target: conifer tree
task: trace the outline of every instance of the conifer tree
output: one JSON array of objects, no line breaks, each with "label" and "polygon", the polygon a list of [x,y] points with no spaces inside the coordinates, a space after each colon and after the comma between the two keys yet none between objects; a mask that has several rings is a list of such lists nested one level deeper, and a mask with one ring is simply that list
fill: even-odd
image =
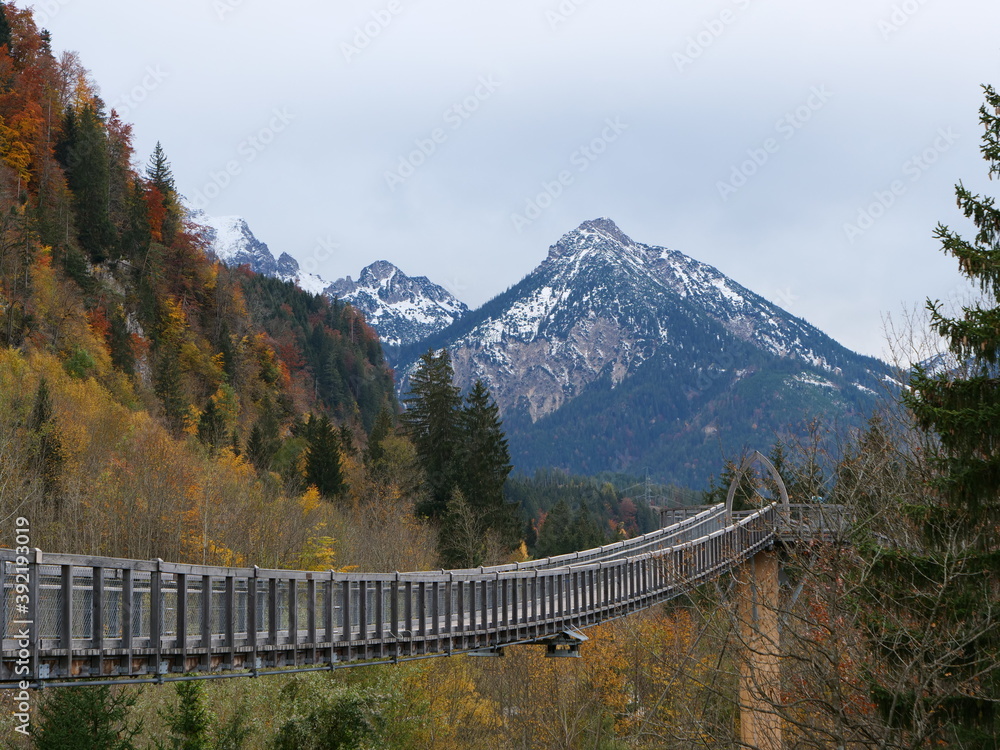
[{"label": "conifer tree", "polygon": [[311,416],[307,426],[308,444],[306,463],[306,479],[308,484],[314,485],[323,497],[333,498],[342,494],[346,488],[341,465],[340,436],[325,415],[317,420]]},{"label": "conifer tree", "polygon": [[166,750],[212,750],[212,744],[209,737],[209,731],[213,718],[211,713],[205,705],[202,683],[194,681],[182,681],[175,684],[178,701],[176,706],[168,707],[162,715],[170,731],[170,742],[167,746],[157,742],[157,747]]},{"label": "conifer tree", "polygon": [[418,458],[427,475],[428,499],[420,503],[416,509],[418,514],[436,519],[443,517],[457,481],[456,461],[460,431],[460,414],[462,400],[459,389],[453,384],[453,371],[450,356],[446,349],[439,352],[430,350],[422,356],[417,370],[411,378],[410,394],[404,399],[406,410],[402,416],[402,422],[416,449]]},{"label": "conifer tree", "polygon": [[93,262],[103,262],[116,240],[114,229],[108,210],[108,195],[110,187],[110,168],[107,136],[103,114],[92,105],[85,105],[78,115],[71,111],[66,115],[61,142],[57,146],[57,154],[66,172],[68,185],[72,191],[79,245],[88,254]]},{"label": "conifer tree", "polygon": [[158,140],[146,168],[146,174],[152,185],[157,188],[164,197],[171,197],[176,194],[175,182],[169,162],[160,142]]},{"label": "conifer tree", "polygon": [[132,750],[137,747],[134,739],[142,733],[141,723],[130,721],[129,714],[137,699],[134,693],[114,692],[107,686],[56,688],[46,692],[37,717],[31,728],[32,743],[36,750]]},{"label": "conifer tree", "polygon": [[349,426],[345,423],[340,426],[338,433],[341,451],[346,455],[350,455],[355,452],[353,435]]},{"label": "conifer tree", "polygon": [[519,520],[516,507],[506,501],[504,494],[504,486],[512,468],[507,440],[504,434],[498,408],[482,381],[477,381],[466,398],[466,404],[460,415],[461,439],[457,450],[459,483],[466,501],[479,515],[487,527],[493,529],[511,547],[517,544]]},{"label": "conifer tree", "polygon": [[180,205],[171,168],[161,144],[158,141],[146,169],[146,174],[152,189],[150,199],[154,201],[162,212],[162,221],[159,227],[159,240],[165,245],[170,245],[181,225],[182,210]]},{"label": "conifer tree", "polygon": [[199,439],[213,455],[221,443],[226,439],[225,428],[225,420],[214,398],[209,400],[199,419],[197,433]]},{"label": "conifer tree", "polygon": [[113,366],[130,376],[134,374],[135,366],[135,354],[133,348],[131,335],[129,331],[126,315],[122,307],[118,306],[112,310],[109,321],[110,325],[109,347]]},{"label": "conifer tree", "polygon": [[154,385],[156,393],[161,400],[168,423],[175,432],[179,432],[183,427],[184,418],[187,412],[188,405],[183,392],[179,355],[176,346],[167,346],[160,356],[156,372]]},{"label": "conifer tree", "polygon": [[383,443],[390,433],[393,425],[393,418],[392,413],[387,406],[383,406],[377,416],[368,439],[364,454],[364,463],[371,471],[384,458],[385,452]]},{"label": "conifer tree", "polygon": [[6,10],[3,5],[0,5],[0,45],[7,45],[9,53],[12,49],[12,35],[11,28],[6,15]]},{"label": "conifer tree", "polygon": [[537,557],[546,557],[555,556],[568,552],[574,551],[571,536],[572,515],[568,504],[564,498],[560,498],[547,514],[538,533],[536,552]]},{"label": "conifer tree", "polygon": [[57,429],[52,412],[51,399],[46,379],[42,378],[37,389],[35,399],[28,426],[33,434],[34,464],[36,473],[41,477],[43,493],[47,499],[57,499],[59,494],[64,456]]},{"label": "conifer tree", "polygon": [[[960,366],[935,375],[918,366],[904,398],[920,427],[936,436],[937,503],[912,508],[912,516],[924,532],[924,547],[917,551],[908,551],[908,567],[898,567],[915,591],[934,585],[934,606],[910,607],[911,615],[933,627],[939,641],[933,663],[940,666],[933,681],[923,688],[925,694],[913,696],[911,686],[885,695],[884,704],[897,705],[916,700],[927,702],[941,726],[940,742],[959,748],[997,748],[1000,726],[1000,620],[991,613],[1000,602],[1000,535],[997,524],[1000,519],[1000,213],[991,197],[977,196],[960,184],[956,187],[957,205],[978,230],[970,241],[942,224],[935,230],[945,252],[957,258],[960,270],[982,292],[979,301],[962,307],[959,317],[948,317],[939,302],[928,301],[932,328],[944,338]],[[990,178],[1000,176],[1000,95],[987,85],[980,120],[986,130],[981,151],[989,166]],[[898,632],[886,637],[903,637]]]},{"label": "conifer tree", "polygon": [[281,446],[280,426],[273,409],[273,405],[268,401],[264,406],[261,415],[255,423],[247,440],[246,449],[247,458],[259,472],[267,472],[271,470],[273,460]]}]

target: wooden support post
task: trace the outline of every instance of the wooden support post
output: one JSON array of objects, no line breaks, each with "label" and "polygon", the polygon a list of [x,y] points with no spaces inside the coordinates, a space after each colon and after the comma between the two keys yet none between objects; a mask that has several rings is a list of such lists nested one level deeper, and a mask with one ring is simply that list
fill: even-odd
[{"label": "wooden support post", "polygon": [[60,645],[65,649],[64,672],[64,677],[73,677],[73,671],[73,565],[61,565],[61,578],[62,606],[61,611],[62,619],[60,637]]},{"label": "wooden support post", "polygon": [[180,667],[177,671],[184,672],[188,669],[186,665],[187,655],[187,637],[188,623],[187,600],[187,574],[177,573],[176,578],[177,582],[176,641],[175,645],[180,655]]},{"label": "wooden support post", "polygon": [[121,619],[121,642],[125,660],[125,668],[119,668],[119,674],[133,674],[133,639],[135,634],[133,630],[133,570],[125,567],[122,571],[122,596]]},{"label": "wooden support post", "polygon": [[258,636],[260,624],[259,620],[260,616],[258,606],[258,566],[254,566],[252,577],[248,577],[247,582],[248,597],[247,602],[247,640],[246,644],[250,649],[248,656],[250,660],[249,666],[255,676],[258,668]]},{"label": "wooden support post", "polygon": [[92,660],[91,669],[91,674],[104,675],[104,646],[105,613],[104,588],[104,569],[100,567],[93,567],[92,575],[91,648],[98,653]]},{"label": "wooden support post", "polygon": [[201,600],[201,634],[200,645],[205,651],[201,658],[202,669],[211,670],[212,662],[212,610],[213,604],[212,577],[206,574],[202,577]]},{"label": "wooden support post", "polygon": [[223,623],[226,654],[223,664],[224,669],[234,669],[236,648],[235,641],[236,629],[235,625],[236,617],[236,581],[233,575],[225,577],[224,608]]},{"label": "wooden support post", "polygon": [[743,745],[763,750],[782,750],[782,723],[775,707],[780,699],[780,645],[778,621],[779,588],[778,577],[778,558],[776,553],[767,551],[759,553],[742,565],[737,574],[737,608],[742,650],[739,681],[740,733]]},{"label": "wooden support post", "polygon": [[381,658],[384,656],[385,638],[385,632],[384,623],[385,619],[384,604],[384,583],[380,580],[374,581],[374,630],[371,636],[378,640],[375,650],[375,658]]}]

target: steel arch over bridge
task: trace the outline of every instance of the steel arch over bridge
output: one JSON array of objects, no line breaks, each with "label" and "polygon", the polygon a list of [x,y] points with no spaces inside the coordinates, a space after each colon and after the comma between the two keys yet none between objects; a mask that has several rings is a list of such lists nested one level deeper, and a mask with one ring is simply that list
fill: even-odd
[{"label": "steel arch over bridge", "polygon": [[33,685],[112,677],[132,681],[160,681],[193,672],[253,676],[275,670],[334,668],[369,660],[395,661],[497,649],[514,644],[543,642],[654,605],[726,572],[785,537],[829,535],[842,527],[840,509],[834,506],[796,506],[774,503],[752,513],[732,514],[724,504],[685,512],[668,527],[637,538],[578,553],[519,564],[437,572],[369,574],[228,568],[32,552],[20,557],[12,550],[0,550],[3,636],[0,687],[12,688],[24,679]]}]

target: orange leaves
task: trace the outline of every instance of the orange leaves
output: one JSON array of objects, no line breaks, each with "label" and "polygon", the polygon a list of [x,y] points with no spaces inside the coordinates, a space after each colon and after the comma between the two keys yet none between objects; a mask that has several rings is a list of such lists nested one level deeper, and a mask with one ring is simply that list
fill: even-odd
[{"label": "orange leaves", "polygon": [[156,242],[163,242],[163,229],[167,214],[167,206],[161,192],[154,186],[149,186],[146,191],[147,215],[152,239]]},{"label": "orange leaves", "polygon": [[107,318],[105,309],[101,306],[87,312],[88,321],[92,330],[102,341],[106,342],[109,340],[111,329],[110,324]]}]

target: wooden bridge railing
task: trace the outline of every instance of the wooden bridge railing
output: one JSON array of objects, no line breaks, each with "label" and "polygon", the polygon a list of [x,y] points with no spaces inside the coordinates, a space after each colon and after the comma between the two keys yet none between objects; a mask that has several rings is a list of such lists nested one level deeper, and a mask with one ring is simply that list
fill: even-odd
[{"label": "wooden bridge railing", "polygon": [[676,525],[633,540],[567,556],[507,566],[435,572],[374,574],[229,568],[33,552],[20,559],[12,550],[0,550],[0,576],[3,634],[0,688],[28,681],[109,676],[155,677],[194,671],[242,670],[246,672],[375,659],[400,659],[496,648],[517,643],[537,642],[651,606],[725,572],[774,542],[781,520],[774,504],[720,527],[717,508],[698,513]]}]

